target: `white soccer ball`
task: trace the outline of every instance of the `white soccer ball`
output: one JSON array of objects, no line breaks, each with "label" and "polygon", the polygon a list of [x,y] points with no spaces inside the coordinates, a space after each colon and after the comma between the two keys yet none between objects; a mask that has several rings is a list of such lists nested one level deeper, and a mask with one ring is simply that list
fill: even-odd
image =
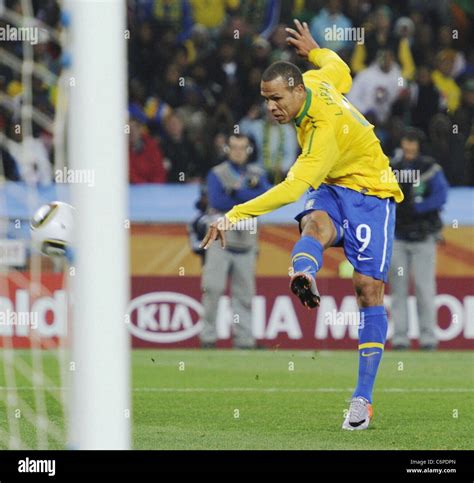
[{"label": "white soccer ball", "polygon": [[44,254],[48,256],[64,256],[67,247],[72,247],[72,236],[74,216],[75,209],[70,205],[63,202],[55,201],[40,207],[35,213],[30,222],[30,227],[33,245]]}]

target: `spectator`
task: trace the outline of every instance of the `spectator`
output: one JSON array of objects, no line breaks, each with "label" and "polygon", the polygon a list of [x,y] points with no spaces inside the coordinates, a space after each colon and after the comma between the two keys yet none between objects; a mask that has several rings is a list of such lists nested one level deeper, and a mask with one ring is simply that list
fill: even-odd
[{"label": "spectator", "polygon": [[228,21],[224,26],[220,33],[218,44],[224,40],[229,39],[233,39],[238,41],[239,46],[245,48],[250,47],[256,35],[252,24],[247,23],[240,13],[241,9],[239,7],[239,13],[230,17]]},{"label": "spectator", "polygon": [[398,41],[397,55],[402,69],[402,76],[409,81],[413,80],[415,73],[415,65],[411,49],[411,46],[413,42],[414,30],[414,23],[410,18],[404,17],[400,17],[395,24],[394,32]]},{"label": "spectator", "polygon": [[240,0],[239,14],[243,20],[251,29],[251,33],[256,34],[266,39],[270,37],[277,25],[280,18],[281,0],[268,0],[264,2],[251,0]]},{"label": "spectator", "polygon": [[451,71],[449,73],[450,77],[455,79],[464,71],[466,64],[466,59],[463,53],[453,47],[453,28],[447,25],[443,25],[438,32],[438,42],[442,53],[449,57],[452,67]]},{"label": "spectator", "polygon": [[145,21],[138,27],[138,31],[131,36],[131,44],[130,48],[134,55],[130,57],[130,63],[129,67],[144,86],[146,93],[150,92],[156,67],[160,62],[159,49],[156,50],[154,28],[150,21]]},{"label": "spectator", "polygon": [[223,39],[217,52],[217,57],[213,56],[207,59],[205,63],[209,75],[219,86],[220,93],[219,96],[219,101],[225,99],[225,103],[228,105],[235,117],[239,116],[241,112],[241,86],[245,84],[246,75],[244,67],[237,53],[237,48],[239,44],[237,40]]},{"label": "spectator", "polygon": [[192,80],[188,80],[183,89],[183,93],[185,102],[184,105],[176,109],[176,113],[181,119],[184,125],[184,129],[187,134],[189,141],[199,153],[201,158],[207,157],[207,139],[206,135],[209,124],[209,118],[204,106],[205,102],[203,94],[198,86]]},{"label": "spectator", "polygon": [[239,0],[214,0],[210,6],[209,2],[198,0],[191,0],[192,9],[194,22],[214,31],[215,32],[223,25],[226,15],[226,10],[230,13],[234,13],[239,5]]},{"label": "spectator", "polygon": [[184,130],[184,126],[179,116],[175,113],[170,113],[164,122],[164,127],[165,135],[162,144],[168,170],[168,181],[174,183],[195,181],[203,177],[207,171],[207,167],[202,159],[200,159],[193,145],[189,140],[187,135]]},{"label": "spectator", "polygon": [[144,126],[136,119],[131,118],[130,123],[129,154],[129,179],[131,184],[152,183],[166,183],[166,171],[164,165],[164,156],[156,141],[145,131]]},{"label": "spectator", "polygon": [[459,134],[453,136],[453,123],[451,118],[445,114],[439,113],[431,118],[429,126],[429,134],[430,154],[434,156],[442,167],[449,184],[452,186],[460,185],[465,183],[463,165],[464,164],[462,139]]},{"label": "spectator", "polygon": [[159,28],[168,27],[172,29],[176,37],[178,43],[184,42],[190,37],[193,24],[193,19],[191,7],[188,0],[153,0],[145,3],[145,15],[149,18],[153,18]]},{"label": "spectator", "polygon": [[422,129],[428,135],[429,121],[436,113],[441,111],[441,97],[438,90],[433,83],[429,66],[425,65],[420,65],[417,70],[416,81],[410,88],[410,104],[411,122],[413,126]]},{"label": "spectator", "polygon": [[[320,8],[321,2],[320,0],[283,0],[281,3],[281,23],[287,25],[293,22],[293,19],[297,18],[301,21],[306,21],[308,24],[314,16],[314,12]],[[285,58],[280,60],[286,60]]]},{"label": "spectator", "polygon": [[414,43],[412,47],[413,57],[416,65],[420,65],[425,63],[428,65],[434,65],[435,61],[434,36],[433,28],[430,24],[424,23],[420,23],[416,29],[415,27],[414,39]]},{"label": "spectator", "polygon": [[288,35],[285,29],[287,25],[279,24],[276,28],[271,38],[272,49],[271,53],[270,62],[282,61],[286,61],[290,62],[294,60],[294,51],[288,45],[287,40]]},{"label": "spectator", "polygon": [[338,30],[343,29],[348,29],[352,28],[352,21],[342,13],[340,0],[329,0],[325,2],[326,6],[313,18],[310,24],[310,31],[317,43],[323,48],[328,48],[337,52],[350,47],[350,39],[344,38],[342,41],[337,38],[333,38],[334,29]]},{"label": "spectator", "polygon": [[202,132],[205,131],[208,120],[207,114],[203,107],[204,101],[203,95],[199,87],[195,84],[193,80],[189,79],[182,90],[182,96],[185,101],[182,106],[176,109],[176,112],[180,117],[184,124],[185,129],[188,134],[191,141],[196,142]]},{"label": "spectator", "polygon": [[474,78],[469,78],[464,83],[462,87],[462,100],[460,108],[456,112],[453,119],[454,125],[458,127],[464,154],[465,165],[464,174],[465,172],[464,180],[469,180],[469,185],[474,186]]},{"label": "spectator", "polygon": [[246,84],[246,89],[242,94],[241,101],[243,110],[246,114],[254,105],[262,103],[262,98],[260,92],[260,85],[262,76],[264,69],[259,66],[252,66],[248,73]]},{"label": "spectator", "polygon": [[271,46],[270,42],[266,40],[266,39],[262,37],[258,37],[254,42],[252,46],[252,65],[258,65],[264,69],[270,64]]},{"label": "spectator", "polygon": [[212,114],[211,125],[215,128],[210,132],[214,134],[218,131],[221,132],[231,132],[235,127],[235,121],[234,116],[229,107],[227,103],[222,99],[217,105],[215,109]]},{"label": "spectator", "polygon": [[237,53],[238,42],[227,38],[221,41],[217,53],[217,57],[213,56],[207,59],[208,64],[208,69],[212,78],[222,87],[224,91],[242,80],[243,74],[243,68]]},{"label": "spectator", "polygon": [[0,148],[0,184],[6,180],[11,181],[20,181],[20,179],[17,166],[15,161],[8,151],[1,147]]},{"label": "spectator", "polygon": [[[189,65],[189,52],[188,48],[184,45],[178,45],[174,50],[173,55],[174,53],[174,62],[177,66],[180,72],[184,71]],[[192,41],[190,41],[185,44],[188,45],[192,45]]]},{"label": "spectator", "polygon": [[[255,266],[257,250],[257,231],[242,228],[227,232],[226,251],[215,243],[206,251],[202,279],[203,303],[203,329],[200,335],[202,348],[215,348],[217,336],[216,322],[218,302],[225,289],[228,275],[231,279],[234,337],[234,346],[241,349],[253,349],[256,344],[252,333],[251,316],[251,303],[255,290]],[[213,221],[235,205],[250,200],[266,191],[270,186],[262,169],[246,163],[252,149],[248,138],[240,135],[233,135],[229,137],[227,152],[228,160],[213,168],[207,179],[209,210],[208,208],[209,221]]]},{"label": "spectator", "polygon": [[391,113],[392,106],[402,93],[403,85],[403,80],[399,66],[394,62],[393,53],[389,50],[381,50],[378,54],[375,62],[369,67],[358,74],[355,78],[353,82],[352,88],[347,97],[362,114],[376,121],[377,123],[384,124],[388,119]]},{"label": "spectator", "polygon": [[257,149],[256,161],[259,166],[266,171],[272,183],[276,184],[283,180],[297,156],[298,146],[294,128],[289,124],[280,124],[274,120],[270,113],[259,104],[252,107],[246,116],[239,122],[241,132],[253,140]]},{"label": "spectator", "polygon": [[[167,103],[156,97],[152,96],[145,100],[143,109],[136,103],[132,105],[134,112],[136,111],[139,120],[144,123],[148,121],[151,126],[156,126],[161,134],[163,130],[163,125],[165,121],[168,117],[173,111],[171,107]],[[145,120],[142,120],[141,115],[145,116]]]},{"label": "spectator", "polygon": [[189,60],[190,63],[195,64],[201,64],[203,60],[212,55],[216,48],[215,43],[211,37],[208,30],[204,26],[199,24],[195,24],[192,30],[192,34],[189,45],[189,50],[191,53]]},{"label": "spectator", "polygon": [[433,83],[440,92],[442,96],[443,105],[447,108],[449,114],[452,114],[456,111],[460,104],[461,92],[460,88],[451,76],[454,59],[446,52],[440,52],[437,56],[437,69],[433,71],[432,76]]},{"label": "spectator", "polygon": [[391,20],[392,14],[390,8],[386,6],[380,6],[370,18],[365,30],[366,31],[364,42],[355,44],[351,59],[351,68],[353,72],[358,73],[363,70],[374,61],[379,51],[387,49],[396,52],[398,61],[401,67],[403,76],[407,79],[411,79],[414,73],[414,63],[408,39],[410,35],[410,26],[406,21],[400,25],[398,30],[399,38],[395,37],[391,31]]},{"label": "spectator", "polygon": [[412,129],[406,132],[401,141],[401,151],[392,161],[392,167],[398,179],[405,196],[404,201],[397,206],[396,226],[391,269],[389,274],[392,295],[391,312],[394,324],[394,332],[392,343],[394,349],[409,349],[408,328],[408,291],[410,274],[414,279],[420,335],[419,341],[421,349],[434,350],[438,346],[435,331],[437,319],[434,301],[436,293],[436,245],[442,226],[440,211],[447,199],[448,185],[440,165],[431,158],[420,154],[420,143],[422,136],[418,130]]},{"label": "spectator", "polygon": [[164,101],[173,108],[179,107],[182,103],[183,87],[182,74],[178,66],[174,63],[167,66],[162,84],[158,86],[158,88]]},{"label": "spectator", "polygon": [[24,139],[21,130],[18,125],[12,125],[10,130],[12,138],[4,138],[4,145],[16,164],[18,171],[20,180],[31,185],[41,185],[46,186],[52,183],[52,168],[47,149],[41,138],[29,137]]}]

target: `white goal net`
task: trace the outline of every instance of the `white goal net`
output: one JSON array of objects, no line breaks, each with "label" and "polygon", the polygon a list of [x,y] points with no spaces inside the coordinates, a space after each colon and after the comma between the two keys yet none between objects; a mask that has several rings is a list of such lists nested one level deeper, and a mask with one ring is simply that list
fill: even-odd
[{"label": "white goal net", "polygon": [[65,196],[66,190],[54,183],[54,173],[65,166],[65,138],[67,87],[65,62],[67,30],[63,25],[61,6],[58,1],[0,0],[0,7],[0,142],[0,425],[0,449],[64,449],[66,442],[66,425],[69,390],[70,359],[68,337],[68,302],[67,291],[68,267],[60,260],[52,261],[32,250],[29,233],[29,221],[33,213],[44,203]]}]

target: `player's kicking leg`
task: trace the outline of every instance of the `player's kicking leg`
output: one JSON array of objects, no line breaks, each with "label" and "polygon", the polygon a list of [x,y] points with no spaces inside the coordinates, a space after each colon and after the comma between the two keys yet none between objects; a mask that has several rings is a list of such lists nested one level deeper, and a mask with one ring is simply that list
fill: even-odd
[{"label": "player's kicking leg", "polygon": [[301,236],[300,240],[296,243],[292,253],[293,274],[290,281],[290,289],[300,300],[307,308],[311,309],[319,306],[320,298],[316,283],[316,274],[322,266],[322,258],[323,250],[331,246],[337,237],[337,232],[335,227],[328,214],[323,211],[311,211],[303,216],[300,220]]},{"label": "player's kicking leg", "polygon": [[336,193],[327,185],[323,184],[316,190],[310,188],[305,203],[304,210],[294,218],[299,222],[301,237],[295,245],[291,254],[293,269],[293,273],[290,283],[290,289],[300,300],[302,304],[311,309],[319,306],[320,298],[316,284],[316,274],[322,267],[323,262],[322,255],[324,250],[341,242],[343,237],[343,223]]}]

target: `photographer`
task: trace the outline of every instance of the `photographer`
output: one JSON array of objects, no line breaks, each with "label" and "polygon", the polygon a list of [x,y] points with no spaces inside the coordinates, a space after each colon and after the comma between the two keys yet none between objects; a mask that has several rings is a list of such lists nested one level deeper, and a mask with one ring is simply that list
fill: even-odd
[{"label": "photographer", "polygon": [[420,334],[419,339],[420,348],[433,351],[438,346],[434,330],[436,323],[435,297],[436,293],[436,246],[442,227],[440,212],[447,199],[448,185],[441,166],[432,158],[420,154],[420,145],[424,135],[419,129],[411,128],[406,131],[401,140],[401,150],[393,159],[391,165],[394,173],[398,173],[399,183],[405,197],[404,201],[397,206],[395,236],[391,268],[389,277],[392,297],[391,312],[394,324],[393,348],[400,350],[409,349],[408,328],[408,309],[409,279],[411,274],[414,280]]},{"label": "photographer", "polygon": [[[216,243],[206,251],[202,280],[204,314],[203,319],[204,327],[201,333],[201,344],[203,348],[215,348],[217,336],[216,331],[216,318],[219,300],[226,287],[227,278],[230,274],[233,313],[234,341],[235,347],[247,349],[256,347],[251,327],[251,304],[255,289],[255,266],[257,250],[257,231],[248,226],[229,231],[225,251]],[[227,160],[213,168],[207,177],[208,209],[209,220],[214,221],[235,205],[252,199],[271,188],[263,169],[246,163],[252,152],[252,147],[248,138],[242,135],[230,135],[225,149]],[[252,227],[256,227],[255,220],[251,220]]]}]

